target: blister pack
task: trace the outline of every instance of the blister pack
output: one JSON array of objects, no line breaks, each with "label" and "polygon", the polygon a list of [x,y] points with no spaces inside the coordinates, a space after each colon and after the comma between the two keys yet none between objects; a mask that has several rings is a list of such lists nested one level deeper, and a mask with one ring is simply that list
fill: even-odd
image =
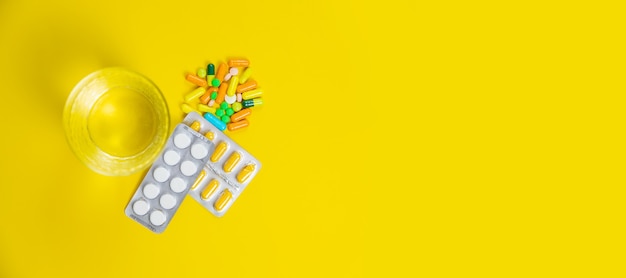
[{"label": "blister pack", "polygon": [[188,124],[178,124],[160,154],[149,170],[125,209],[125,214],[157,234],[163,232],[180,206],[198,175],[204,168],[215,148],[214,143],[198,131],[202,129],[202,125],[207,126],[213,126],[206,122],[193,121]]},{"label": "blister pack", "polygon": [[261,163],[249,153],[201,116],[194,112],[190,112],[184,120],[183,123],[191,125],[195,122],[202,122],[203,128],[199,131],[207,136],[215,145],[215,150],[209,155],[209,159],[191,187],[189,194],[197,201],[213,214],[218,217],[224,215],[259,171],[261,167]]}]

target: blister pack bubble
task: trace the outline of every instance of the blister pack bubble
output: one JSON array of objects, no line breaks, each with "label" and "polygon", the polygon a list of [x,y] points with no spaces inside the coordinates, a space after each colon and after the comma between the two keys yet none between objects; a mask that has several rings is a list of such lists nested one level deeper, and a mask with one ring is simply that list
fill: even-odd
[{"label": "blister pack bubble", "polygon": [[[161,233],[165,230],[195,181],[198,175],[204,168],[216,146],[202,134],[197,132],[189,126],[181,123],[177,125],[172,134],[168,139],[164,148],[145,176],[125,209],[126,215],[156,233]],[[206,125],[211,125],[205,122],[199,125]]]},{"label": "blister pack bubble", "polygon": [[188,124],[195,122],[202,122],[203,129],[199,131],[211,139],[215,146],[214,150],[209,154],[209,158],[204,168],[198,175],[197,179],[192,186],[188,194],[213,214],[219,217],[223,216],[229,209],[251,181],[255,178],[261,167],[261,163],[252,155],[197,113],[191,111],[184,120],[183,123]]}]

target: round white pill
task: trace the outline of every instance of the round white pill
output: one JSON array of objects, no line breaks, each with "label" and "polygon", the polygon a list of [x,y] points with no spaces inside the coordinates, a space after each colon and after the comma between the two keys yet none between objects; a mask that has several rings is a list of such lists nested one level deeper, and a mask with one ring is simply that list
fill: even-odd
[{"label": "round white pill", "polygon": [[196,165],[193,162],[189,161],[183,161],[180,168],[183,175],[187,176],[191,176],[196,173],[197,169]]},{"label": "round white pill", "polygon": [[174,138],[174,145],[179,148],[182,149],[186,148],[190,145],[191,141],[191,140],[188,135],[181,133],[179,134],[177,134]]},{"label": "round white pill", "polygon": [[150,215],[150,222],[154,225],[159,226],[165,223],[166,219],[166,217],[164,213],[158,210],[154,210]]},{"label": "round white pill", "polygon": [[231,69],[230,67],[229,73],[234,76],[237,75],[238,75],[239,72],[237,68],[233,67]]},{"label": "round white pill", "polygon": [[202,144],[194,144],[191,148],[191,155],[196,159],[201,159],[207,156],[208,154],[208,149]]},{"label": "round white pill", "polygon": [[168,150],[170,151],[165,152],[163,159],[164,159],[165,163],[171,166],[176,165],[180,160],[180,155],[176,152],[172,150]]},{"label": "round white pill", "polygon": [[183,179],[179,177],[176,177],[171,180],[170,185],[171,190],[176,193],[180,193],[184,191],[186,189],[187,185],[187,183]]},{"label": "round white pill", "polygon": [[144,200],[139,200],[134,203],[132,208],[133,208],[134,213],[140,216],[144,215],[149,211],[150,207],[150,205]]},{"label": "round white pill", "polygon": [[154,179],[159,182],[164,182],[169,178],[170,174],[170,172],[166,169],[162,167],[158,167],[154,170],[153,175]]},{"label": "round white pill", "polygon": [[149,199],[153,199],[157,197],[160,191],[159,187],[151,183],[144,185],[143,192],[144,196]]},{"label": "round white pill", "polygon": [[161,207],[166,208],[164,209],[169,209],[173,208],[176,204],[176,199],[173,195],[169,194],[163,194],[160,199],[160,203]]},{"label": "round white pill", "polygon": [[229,104],[233,104],[232,103],[236,102],[237,98],[236,94],[235,94],[231,96],[226,95],[225,97],[225,101]]}]

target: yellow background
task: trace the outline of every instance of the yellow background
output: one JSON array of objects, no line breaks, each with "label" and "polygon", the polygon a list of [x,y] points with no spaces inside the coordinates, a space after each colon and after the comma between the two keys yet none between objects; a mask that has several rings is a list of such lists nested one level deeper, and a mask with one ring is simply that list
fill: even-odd
[{"label": "yellow background", "polygon": [[[365,277],[573,277],[625,277],[624,234],[624,7],[617,1],[384,1],[369,3],[362,1],[182,1],[74,1],[34,1],[0,0],[0,123],[3,127],[0,155],[0,277]],[[265,90],[265,105],[254,112],[249,129],[232,136],[265,164],[261,172],[224,218],[216,218],[188,197],[163,235],[154,234],[125,216],[122,211],[143,176],[107,177],[93,173],[79,162],[66,143],[61,123],[64,101],[75,84],[88,73],[107,66],[123,66],[144,74],[160,87],[170,106],[172,126],[183,118],[178,107],[182,96],[192,88],[183,78],[184,72],[230,56],[247,56],[256,68],[254,77]]]}]

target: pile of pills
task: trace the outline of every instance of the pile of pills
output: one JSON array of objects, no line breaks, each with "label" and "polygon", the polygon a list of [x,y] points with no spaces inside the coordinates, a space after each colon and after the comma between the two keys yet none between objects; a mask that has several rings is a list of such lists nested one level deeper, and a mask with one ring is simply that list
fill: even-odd
[{"label": "pile of pills", "polygon": [[206,68],[199,68],[196,74],[190,73],[186,75],[186,79],[198,87],[183,97],[185,102],[180,106],[184,113],[189,113],[194,111],[200,114],[204,114],[204,118],[217,128],[222,131],[226,130],[233,131],[247,127],[249,124],[247,117],[251,115],[251,108],[263,104],[262,96],[263,92],[258,86],[255,80],[250,79],[252,72],[250,66],[250,62],[246,59],[231,59],[226,63],[220,63],[216,72],[214,64],[209,63]]}]

